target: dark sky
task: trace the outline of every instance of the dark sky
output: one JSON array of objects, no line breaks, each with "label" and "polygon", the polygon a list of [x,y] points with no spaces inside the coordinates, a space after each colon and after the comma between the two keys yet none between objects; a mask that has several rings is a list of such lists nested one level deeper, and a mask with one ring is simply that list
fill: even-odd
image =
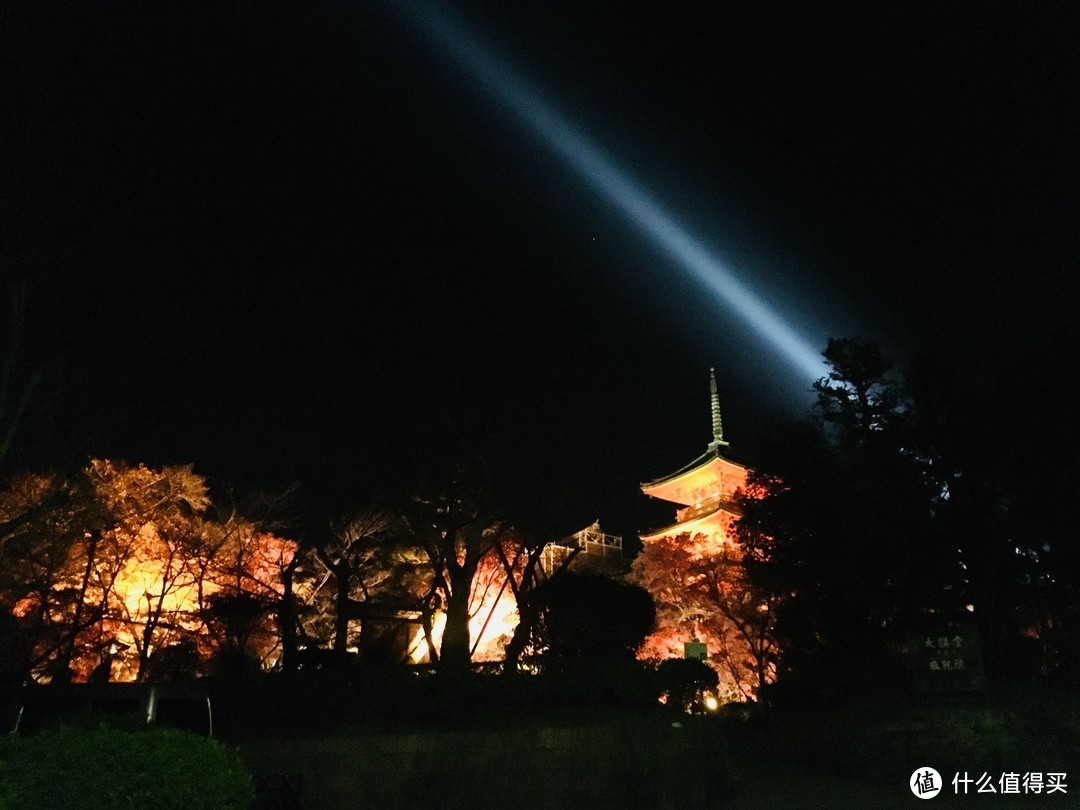
[{"label": "dark sky", "polygon": [[[627,534],[664,518],[635,494],[637,483],[672,471],[703,450],[708,440],[707,374],[716,365],[733,456],[748,462],[769,416],[806,405],[810,380],[795,378],[778,357],[567,167],[529,129],[433,48],[393,2],[34,3],[3,3],[0,49],[2,273],[29,279],[26,362],[45,371],[45,383],[16,458],[20,464],[71,465],[94,453],[152,462],[190,462],[216,481],[269,490],[299,479],[309,501],[344,510],[376,490],[395,491],[458,443],[485,457],[508,498]],[[859,335],[881,341],[899,362],[926,351],[984,364],[1066,321],[1076,311],[1080,200],[1079,12],[1074,4],[827,4],[546,2],[449,3],[450,9],[820,348],[828,336]]]}]

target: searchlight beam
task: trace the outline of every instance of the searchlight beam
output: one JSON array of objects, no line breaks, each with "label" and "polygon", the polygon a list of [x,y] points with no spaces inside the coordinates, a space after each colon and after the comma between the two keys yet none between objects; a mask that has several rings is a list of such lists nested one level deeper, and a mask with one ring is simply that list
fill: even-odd
[{"label": "searchlight beam", "polygon": [[469,29],[433,3],[398,3],[398,7],[441,50],[510,110],[640,231],[676,260],[680,267],[727,309],[776,350],[800,377],[816,380],[827,372],[821,354],[785,320],[718,259],[641,185],[624,172],[588,137],[500,59],[492,55]]}]

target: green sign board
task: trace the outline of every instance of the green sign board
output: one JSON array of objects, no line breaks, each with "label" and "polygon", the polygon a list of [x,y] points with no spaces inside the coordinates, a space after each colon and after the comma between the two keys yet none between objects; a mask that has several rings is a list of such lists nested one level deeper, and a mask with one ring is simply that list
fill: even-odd
[{"label": "green sign board", "polygon": [[941,617],[925,623],[924,627],[910,638],[907,659],[915,677],[916,688],[921,692],[942,693],[968,693],[981,691],[985,681],[977,632],[973,621],[967,617],[949,620]]},{"label": "green sign board", "polygon": [[684,643],[684,659],[691,659],[704,660],[707,656],[707,645],[695,639]]}]

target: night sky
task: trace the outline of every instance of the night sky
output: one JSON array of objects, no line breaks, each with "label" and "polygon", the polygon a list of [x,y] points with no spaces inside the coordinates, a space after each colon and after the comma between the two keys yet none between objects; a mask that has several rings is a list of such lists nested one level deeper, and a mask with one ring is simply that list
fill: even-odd
[{"label": "night sky", "polygon": [[[669,473],[703,451],[709,439],[708,368],[717,367],[731,456],[749,463],[769,418],[807,406],[810,385],[576,174],[512,113],[432,46],[401,9],[425,4],[358,2],[34,3],[0,5],[0,272],[28,283],[25,368],[45,374],[41,392],[9,466],[69,467],[96,453],[155,463],[190,463],[219,484],[270,491],[300,480],[307,507],[341,513],[409,485],[457,447],[485,458],[507,502],[560,516],[568,532],[598,517],[610,531],[630,534],[667,518],[637,494],[637,483]],[[878,339],[899,364],[924,351],[986,366],[1066,324],[1077,308],[1080,231],[1080,12],[1074,4],[910,4],[604,3],[599,2],[455,3],[444,6],[588,135],[819,349],[831,335]]]}]

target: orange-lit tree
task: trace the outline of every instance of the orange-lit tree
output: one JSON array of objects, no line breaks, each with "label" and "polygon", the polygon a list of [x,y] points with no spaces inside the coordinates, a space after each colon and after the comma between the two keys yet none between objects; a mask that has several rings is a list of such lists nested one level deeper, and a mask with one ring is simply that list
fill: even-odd
[{"label": "orange-lit tree", "polygon": [[9,676],[20,680],[33,670],[49,677],[67,668],[65,662],[75,644],[75,637],[94,622],[82,602],[81,581],[76,574],[77,563],[73,562],[87,542],[87,527],[99,525],[102,517],[85,479],[62,480],[50,475],[24,474],[12,479],[8,487],[0,493],[0,521],[8,527],[0,551],[0,602],[5,612],[17,618],[16,626],[8,628],[20,635],[19,660],[8,663]]},{"label": "orange-lit tree", "polygon": [[294,582],[298,603],[298,631],[308,655],[327,646],[339,664],[350,649],[355,649],[364,663],[387,662],[396,655],[404,659],[411,628],[415,627],[423,598],[429,587],[425,563],[412,544],[401,517],[387,509],[368,509],[351,518],[332,525],[325,534],[310,539],[302,551]]},{"label": "orange-lit tree", "polygon": [[742,551],[732,543],[718,543],[713,536],[687,533],[662,537],[649,541],[633,563],[630,578],[652,595],[657,607],[657,626],[639,652],[639,657],[650,661],[683,657],[688,633],[705,643],[708,653],[707,663],[718,672],[721,696],[728,700],[744,700],[757,694],[774,675],[777,652],[772,632],[775,605],[774,600],[753,587],[746,573]]},{"label": "orange-lit tree", "polygon": [[[210,621],[214,601],[232,593],[271,602],[282,589],[277,572],[292,559],[293,544],[235,516],[220,522],[208,514],[210,503],[205,480],[186,465],[156,469],[96,458],[68,481],[48,476],[21,476],[0,494],[0,520],[17,513],[25,517],[3,548],[5,575],[1,584],[4,602],[33,640],[26,673],[45,680],[144,679],[152,675],[154,657],[185,647],[204,662],[241,637]],[[248,652],[264,658],[277,643],[265,619],[261,633],[253,625],[241,635]]]},{"label": "orange-lit tree", "polygon": [[200,632],[201,657],[208,650],[220,669],[241,666],[251,668],[268,666],[281,656],[281,612],[284,595],[284,581],[297,550],[296,543],[277,534],[276,521],[266,515],[266,509],[275,509],[277,499],[260,499],[252,519],[234,510],[207,523],[207,543],[198,550],[197,599],[206,633]]}]

